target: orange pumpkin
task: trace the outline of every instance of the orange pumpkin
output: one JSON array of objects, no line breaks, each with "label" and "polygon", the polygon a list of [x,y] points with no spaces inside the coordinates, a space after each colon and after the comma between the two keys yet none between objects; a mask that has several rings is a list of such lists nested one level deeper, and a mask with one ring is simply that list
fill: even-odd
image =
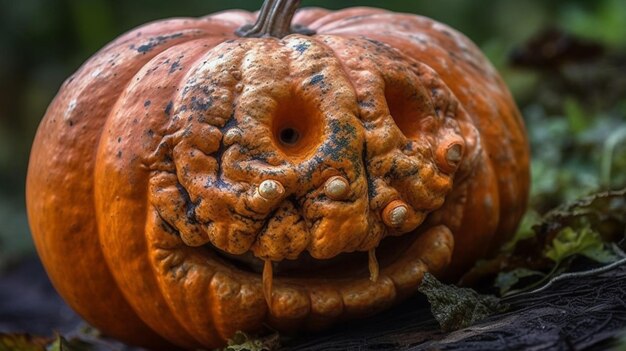
[{"label": "orange pumpkin", "polygon": [[415,292],[425,271],[451,280],[494,249],[513,232],[525,208],[529,179],[528,147],[521,116],[499,75],[470,41],[452,29],[427,18],[370,8],[351,8],[334,12],[317,8],[295,11],[299,1],[267,0],[259,15],[241,11],[228,11],[197,19],[174,19],[155,22],[129,32],[102,49],[65,82],[42,120],[32,149],[27,182],[28,215],[37,250],[56,289],[79,314],[104,333],[137,345],[166,348],[171,344],[186,348],[219,347],[237,330],[254,331],[266,323],[280,330],[320,329],[337,321],[375,313]]}]

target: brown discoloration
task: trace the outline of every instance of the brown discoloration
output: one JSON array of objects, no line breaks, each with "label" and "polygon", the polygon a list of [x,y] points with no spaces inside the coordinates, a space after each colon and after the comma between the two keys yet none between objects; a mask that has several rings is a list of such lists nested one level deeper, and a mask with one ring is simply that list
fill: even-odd
[{"label": "brown discoloration", "polygon": [[[37,248],[54,284],[67,301],[92,324],[110,335],[141,345],[168,348],[165,341],[187,348],[220,347],[236,330],[254,331],[266,323],[282,330],[319,329],[339,320],[372,314],[415,292],[425,272],[452,278],[489,253],[513,232],[525,207],[528,188],[528,148],[520,116],[499,76],[474,45],[455,31],[426,18],[364,8],[335,11],[309,9],[298,12],[293,20],[318,32],[315,36],[291,35],[281,38],[236,38],[233,31],[255,20],[250,12],[230,11],[199,19],[159,21],[126,34],[104,48],[63,85],[42,122],[32,149],[27,188],[29,219]],[[281,262],[290,261],[297,266],[304,255],[316,262],[339,258],[351,252],[363,252],[363,262],[349,262],[351,268],[333,267],[303,276],[280,274]],[[266,267],[265,274],[241,267],[260,263]],[[380,245],[387,236],[400,244]]]}]

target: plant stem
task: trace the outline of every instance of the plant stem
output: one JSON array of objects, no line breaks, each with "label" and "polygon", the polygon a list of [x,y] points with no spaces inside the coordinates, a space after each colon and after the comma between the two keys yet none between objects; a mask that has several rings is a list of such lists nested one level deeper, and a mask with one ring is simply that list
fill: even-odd
[{"label": "plant stem", "polygon": [[256,38],[263,37],[271,37],[282,38],[294,32],[307,35],[315,33],[303,27],[292,28],[291,23],[294,15],[300,4],[300,0],[265,0],[260,11],[256,22],[252,25],[246,25],[237,30],[236,34],[242,37]]}]

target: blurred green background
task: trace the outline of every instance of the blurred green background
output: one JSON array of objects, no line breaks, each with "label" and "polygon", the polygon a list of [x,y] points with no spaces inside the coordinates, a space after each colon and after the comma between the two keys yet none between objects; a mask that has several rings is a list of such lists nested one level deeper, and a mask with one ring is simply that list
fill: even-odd
[{"label": "blurred green background", "polygon": [[[626,0],[573,1],[511,0],[411,0],[348,0],[302,0],[302,6],[319,6],[335,9],[356,5],[375,6],[424,15],[445,23],[464,33],[479,45],[500,71],[509,85],[526,119],[533,150],[533,189],[530,205],[540,213],[561,202],[602,188],[619,187],[626,185],[626,116]],[[175,16],[200,16],[230,8],[259,9],[261,0],[239,0],[221,1],[199,0],[166,1],[162,0],[0,0],[0,268],[33,251],[25,213],[24,186],[30,146],[40,120],[63,80],[71,74],[94,52],[120,34],[148,21]]]}]

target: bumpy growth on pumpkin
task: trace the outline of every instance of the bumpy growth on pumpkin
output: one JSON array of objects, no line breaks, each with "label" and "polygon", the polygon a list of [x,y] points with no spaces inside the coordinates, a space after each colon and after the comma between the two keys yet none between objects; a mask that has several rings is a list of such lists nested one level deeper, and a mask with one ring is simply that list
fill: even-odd
[{"label": "bumpy growth on pumpkin", "polygon": [[333,12],[321,9],[303,9],[289,22],[297,4],[292,1],[268,1],[259,16],[243,11],[228,11],[197,19],[174,19],[151,23],[121,36],[96,54],[65,82],[41,123],[32,150],[27,183],[28,214],[37,249],[55,287],[77,312],[105,333],[138,345],[167,348],[169,343],[187,348],[220,346],[238,330],[255,331],[266,323],[280,330],[320,329],[337,321],[375,313],[415,292],[425,272],[453,280],[477,259],[489,254],[513,231],[525,207],[528,185],[528,147],[521,118],[498,74],[468,39],[446,26],[423,17],[369,8],[354,8]]}]

